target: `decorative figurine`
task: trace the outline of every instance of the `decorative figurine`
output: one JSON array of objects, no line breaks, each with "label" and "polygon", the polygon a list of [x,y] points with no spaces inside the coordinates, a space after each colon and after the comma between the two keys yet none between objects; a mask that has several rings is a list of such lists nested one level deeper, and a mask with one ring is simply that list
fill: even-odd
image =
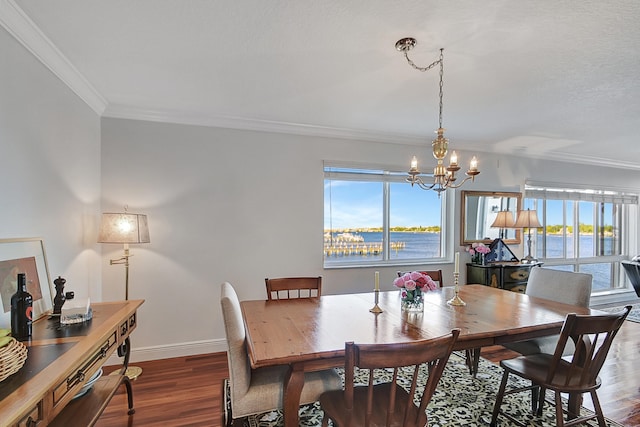
[{"label": "decorative figurine", "polygon": [[54,316],[60,316],[62,307],[66,299],[66,297],[63,291],[66,280],[60,276],[54,280],[55,290],[56,288],[56,294],[54,298],[54,302],[53,313]]}]

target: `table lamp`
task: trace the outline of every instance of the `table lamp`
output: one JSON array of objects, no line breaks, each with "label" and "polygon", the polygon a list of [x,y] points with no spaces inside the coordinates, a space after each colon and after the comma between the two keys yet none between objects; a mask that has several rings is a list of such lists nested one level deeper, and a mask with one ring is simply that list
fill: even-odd
[{"label": "table lamp", "polygon": [[505,234],[505,228],[514,228],[515,224],[513,213],[510,211],[504,210],[506,211],[499,211],[493,223],[491,224],[490,228],[499,228],[500,230],[499,238],[504,240]]},{"label": "table lamp", "polygon": [[[128,213],[125,206],[125,213],[103,213],[98,238],[98,243],[115,243],[124,245],[124,255],[119,258],[110,260],[110,265],[119,264],[124,264],[125,268],[125,299],[128,300],[129,290],[129,259],[132,255],[129,249],[129,244],[146,243],[150,243],[148,224],[146,215]],[[142,368],[130,366],[128,367],[125,375],[133,380],[141,374]]]},{"label": "table lamp", "polygon": [[537,212],[528,209],[519,211],[517,217],[516,222],[514,227],[519,228],[528,229],[528,237],[527,241],[528,251],[528,255],[522,259],[522,263],[534,263],[538,260],[531,255],[531,228],[540,228],[542,227],[537,216]]},{"label": "table lamp", "polygon": [[[505,210],[503,211],[499,211],[494,221],[490,227],[500,229],[499,236],[490,245],[492,252],[494,252],[493,261],[503,261],[506,255],[510,260],[512,258],[507,256],[512,253],[511,251],[503,240],[505,236],[505,228],[515,228],[515,223],[512,211]],[[505,248],[506,248],[508,252],[505,256]]]}]

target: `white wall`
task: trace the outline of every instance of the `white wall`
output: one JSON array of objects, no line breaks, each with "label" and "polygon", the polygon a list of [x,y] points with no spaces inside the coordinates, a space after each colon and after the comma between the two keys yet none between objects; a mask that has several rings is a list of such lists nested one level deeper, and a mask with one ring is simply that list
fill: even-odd
[{"label": "white wall", "polygon": [[[224,350],[224,332],[219,305],[219,285],[228,280],[235,286],[241,300],[266,298],[263,279],[268,276],[323,275],[323,293],[369,291],[372,287],[374,268],[322,270],[323,209],[323,160],[372,163],[406,168],[417,147],[400,145],[341,140],[115,119],[102,119],[103,208],[117,210],[127,203],[131,211],[149,214],[151,244],[133,247],[130,297],[146,299],[139,316],[139,328],[133,337],[134,359],[154,358],[181,354]],[[468,190],[519,191],[527,178],[543,181],[615,186],[640,189],[640,173],[633,171],[615,170],[478,153],[482,172],[474,183],[465,185]],[[122,298],[124,284],[121,266],[103,267],[105,300]],[[390,288],[396,268],[379,268],[382,286]],[[123,249],[115,246],[104,257],[118,257]],[[442,265],[445,276],[452,277],[452,264]],[[459,228],[459,197],[457,193],[455,226]],[[462,250],[457,232],[455,250]],[[463,159],[470,153],[461,153]]]},{"label": "white wall", "polygon": [[[225,350],[224,335],[219,306],[219,284],[227,279],[235,285],[241,299],[264,298],[264,276],[322,275],[324,293],[370,291],[374,269],[322,270],[322,246],[323,160],[370,163],[405,168],[417,148],[410,146],[112,119],[101,119],[5,31],[0,28],[0,152],[3,166],[0,170],[0,238],[39,236],[45,238],[51,275],[67,277],[67,289],[97,301],[124,298],[124,274],[122,266],[109,266],[109,259],[121,256],[122,247],[95,244],[100,211],[120,211],[126,203],[130,211],[149,214],[152,243],[132,247],[130,298],[144,298],[138,330],[133,334],[134,360]],[[469,190],[518,191],[526,179],[632,188],[640,190],[640,172],[618,170],[478,153],[482,172],[474,184],[464,186]],[[396,268],[380,269],[382,286],[390,286]],[[446,276],[451,277],[452,264],[441,265]],[[459,225],[459,209],[452,224]],[[460,153],[462,159],[470,153]]]},{"label": "white wall", "polygon": [[79,297],[89,296],[95,300],[101,298],[100,277],[101,260],[96,242],[96,221],[99,213],[100,169],[100,119],[95,113],[9,34],[0,26],[0,157],[2,165],[0,171],[0,238],[42,237],[45,243],[52,280],[60,274],[68,280],[65,290],[74,290]]}]

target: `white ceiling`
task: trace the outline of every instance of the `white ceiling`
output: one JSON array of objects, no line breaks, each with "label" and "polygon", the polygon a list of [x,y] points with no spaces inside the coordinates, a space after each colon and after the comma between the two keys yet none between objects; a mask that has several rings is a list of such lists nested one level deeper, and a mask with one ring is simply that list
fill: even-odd
[{"label": "white ceiling", "polygon": [[411,68],[393,45],[401,37],[414,36],[419,43],[409,56],[422,67],[437,59],[440,47],[444,47],[444,128],[452,146],[480,153],[501,152],[541,158],[559,158],[591,164],[612,164],[640,170],[640,77],[640,0],[558,0],[500,1],[373,0],[132,0],[0,0],[0,22],[102,115],[342,137],[428,145],[438,124],[438,68],[422,73]]}]

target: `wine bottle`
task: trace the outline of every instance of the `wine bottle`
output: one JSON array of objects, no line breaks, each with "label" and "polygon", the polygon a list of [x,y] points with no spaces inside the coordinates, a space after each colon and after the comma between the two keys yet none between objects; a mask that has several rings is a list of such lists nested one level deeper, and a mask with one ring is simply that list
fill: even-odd
[{"label": "wine bottle", "polygon": [[11,299],[11,335],[18,340],[26,339],[30,337],[32,332],[32,295],[27,292],[26,285],[26,274],[20,272],[17,276],[17,290]]}]

